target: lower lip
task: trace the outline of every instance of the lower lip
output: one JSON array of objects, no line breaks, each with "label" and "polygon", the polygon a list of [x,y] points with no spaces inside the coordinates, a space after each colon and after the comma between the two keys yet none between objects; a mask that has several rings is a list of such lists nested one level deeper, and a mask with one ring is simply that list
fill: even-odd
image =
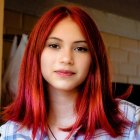
[{"label": "lower lip", "polygon": [[70,77],[74,75],[74,73],[68,72],[62,72],[58,71],[56,72],[57,74],[58,75],[62,77]]}]

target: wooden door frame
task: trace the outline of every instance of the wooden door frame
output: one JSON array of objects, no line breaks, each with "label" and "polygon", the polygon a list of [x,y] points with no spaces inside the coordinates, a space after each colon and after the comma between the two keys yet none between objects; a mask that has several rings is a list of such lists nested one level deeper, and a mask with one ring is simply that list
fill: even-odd
[{"label": "wooden door frame", "polygon": [[[4,0],[0,0],[0,107],[1,105],[1,97],[2,93],[1,91],[2,85],[1,87],[2,83],[2,57],[3,43],[3,28],[4,14]],[[1,111],[1,106],[0,109]]]}]

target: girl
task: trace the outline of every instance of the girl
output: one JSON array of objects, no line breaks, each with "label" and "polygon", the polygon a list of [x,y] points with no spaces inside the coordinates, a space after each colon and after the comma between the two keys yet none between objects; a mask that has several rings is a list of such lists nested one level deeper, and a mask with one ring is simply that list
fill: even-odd
[{"label": "girl", "polygon": [[100,34],[93,20],[81,9],[77,7],[58,6],[45,13],[38,22],[30,35],[29,39],[20,70],[18,90],[18,95],[14,102],[4,110],[3,117],[6,122],[0,129],[2,140],[30,139],[37,140],[41,139],[44,140],[88,140],[92,139],[97,140],[134,140],[138,138],[138,122],[140,118],[140,108],[126,101],[115,98],[112,92],[112,90],[109,69],[109,65],[106,52],[105,47]]}]

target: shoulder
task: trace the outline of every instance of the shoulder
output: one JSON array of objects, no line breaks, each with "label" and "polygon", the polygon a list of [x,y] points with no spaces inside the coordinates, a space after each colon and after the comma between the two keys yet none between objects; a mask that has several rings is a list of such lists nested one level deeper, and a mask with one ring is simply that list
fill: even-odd
[{"label": "shoulder", "polygon": [[117,99],[119,102],[119,108],[120,110],[126,118],[132,122],[135,121],[140,121],[140,107],[136,105],[125,100]]},{"label": "shoulder", "polygon": [[129,138],[130,140],[134,139],[136,140],[140,139],[140,107],[134,104],[124,100],[119,100],[119,108],[122,113],[126,119],[127,118],[131,123],[131,126],[129,127],[128,128],[125,132],[127,134],[129,134]]},{"label": "shoulder", "polygon": [[13,140],[19,138],[23,138],[29,140],[30,140],[31,134],[31,130],[30,130],[26,128],[20,129],[21,127],[21,125],[12,121],[9,121],[7,122],[0,127],[1,140],[7,139],[8,140]]},{"label": "shoulder", "polygon": [[117,99],[119,102],[120,107],[122,108],[123,107],[127,107],[132,109],[135,110],[139,109],[140,107],[128,101],[120,99]]},{"label": "shoulder", "polygon": [[95,140],[100,140],[98,139],[105,140],[140,140],[140,107],[134,104],[124,100],[118,99],[115,100],[119,103],[119,109],[122,114],[124,118],[125,119],[130,120],[128,121],[132,122],[130,126],[126,126],[123,131],[123,135],[119,136],[115,138],[114,138],[106,131],[102,129],[98,129],[96,130],[94,135],[93,138]]},{"label": "shoulder", "polygon": [[0,132],[2,133],[6,133],[4,134],[8,133],[9,133],[9,134],[14,132],[17,126],[17,124],[11,121],[9,121],[7,122],[0,127]]}]

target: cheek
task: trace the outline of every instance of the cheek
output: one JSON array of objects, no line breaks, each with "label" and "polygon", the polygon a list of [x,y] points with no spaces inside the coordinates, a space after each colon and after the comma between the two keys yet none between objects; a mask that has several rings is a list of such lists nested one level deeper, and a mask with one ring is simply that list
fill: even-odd
[{"label": "cheek", "polygon": [[55,62],[55,57],[53,56],[52,55],[49,51],[45,50],[47,51],[42,52],[41,59],[41,71],[42,75],[46,80],[46,77],[50,76],[50,75],[53,70],[53,69]]},{"label": "cheek", "polygon": [[44,78],[45,74],[46,76],[47,70],[49,67],[49,62],[47,53],[43,52],[41,56],[41,71]]},{"label": "cheek", "polygon": [[48,81],[50,77],[51,72],[49,71],[51,71],[50,68],[50,64],[46,61],[43,60],[41,63],[41,71],[42,75],[46,82],[47,81]]},{"label": "cheek", "polygon": [[89,61],[88,64],[87,62],[85,66],[84,64],[84,69],[83,70],[85,75],[87,76],[87,75],[89,71],[90,65]]},{"label": "cheek", "polygon": [[43,77],[45,77],[45,72],[46,74],[45,69],[45,63],[43,55],[41,55],[41,72]]},{"label": "cheek", "polygon": [[91,63],[91,57],[89,55],[89,57],[84,59],[82,62],[82,66],[84,67],[85,71],[89,71],[89,70]]},{"label": "cheek", "polygon": [[91,59],[90,58],[88,59],[83,59],[83,62],[82,60],[79,67],[81,70],[81,74],[82,74],[86,77],[89,71],[89,70],[91,63]]}]

